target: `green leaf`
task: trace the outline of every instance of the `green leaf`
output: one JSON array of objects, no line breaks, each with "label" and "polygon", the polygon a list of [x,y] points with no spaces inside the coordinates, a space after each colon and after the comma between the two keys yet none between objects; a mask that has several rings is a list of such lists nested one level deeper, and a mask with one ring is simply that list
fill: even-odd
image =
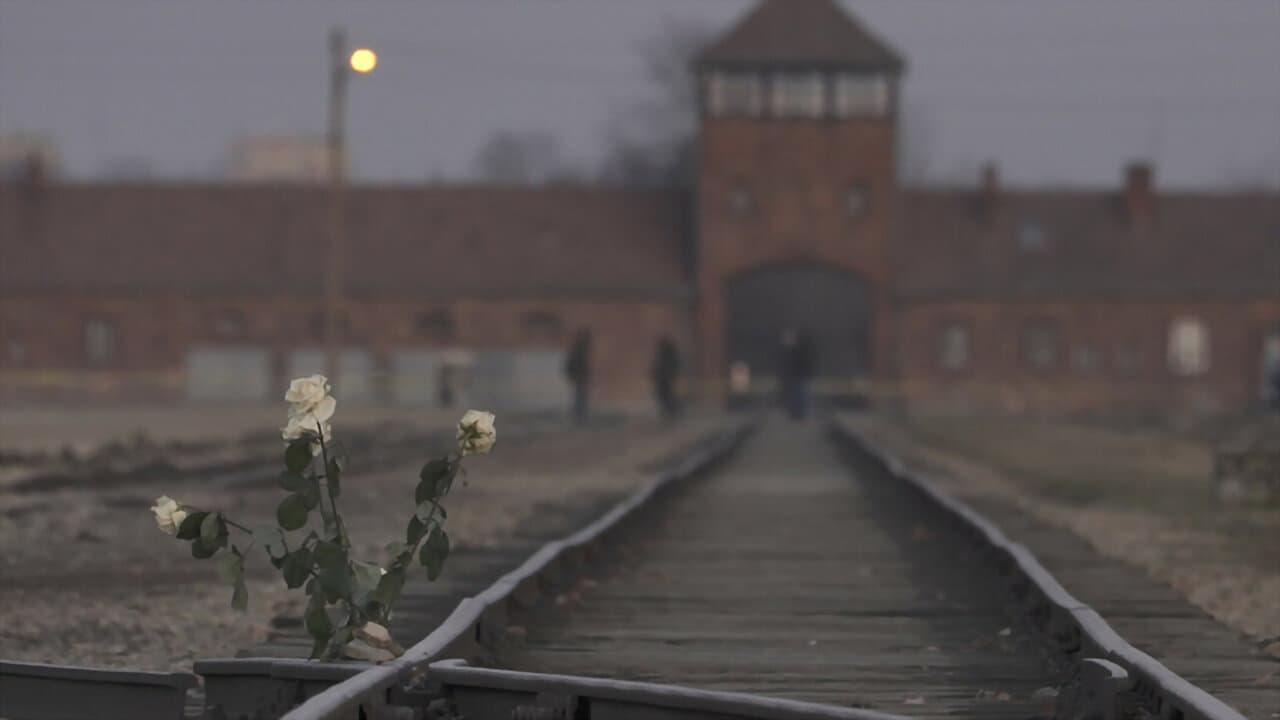
[{"label": "green leaf", "polygon": [[339,544],[328,541],[318,541],[313,548],[313,552],[316,565],[323,569],[334,569],[345,566],[347,561],[347,553]]},{"label": "green leaf", "polygon": [[383,569],[378,564],[361,561],[354,561],[351,567],[353,581],[354,579],[353,600],[358,607],[364,606],[370,595],[378,586],[383,575]]},{"label": "green leaf", "polygon": [[425,464],[420,472],[420,481],[415,490],[415,503],[420,505],[428,500],[437,499],[448,493],[457,470],[457,465],[445,459],[434,459]]},{"label": "green leaf", "polygon": [[306,506],[308,511],[316,509],[319,506],[321,499],[320,489],[318,481],[314,479],[309,479],[308,485],[302,490],[296,494],[302,498]]},{"label": "green leaf", "polygon": [[309,635],[318,641],[328,641],[333,632],[333,627],[326,610],[326,604],[322,595],[313,593],[310,598],[304,616],[304,625]]},{"label": "green leaf", "polygon": [[219,513],[208,513],[201,524],[200,531],[200,539],[207,546],[215,546],[219,544],[219,537],[225,535],[225,524],[222,520]]},{"label": "green leaf", "polygon": [[191,544],[191,551],[194,558],[199,559],[207,559],[214,556],[220,548],[216,545],[212,546],[206,545],[201,538],[197,537]]},{"label": "green leaf", "polygon": [[351,576],[348,568],[345,565],[339,568],[322,569],[318,575],[318,584],[324,595],[328,599],[335,602],[348,597],[352,592]]},{"label": "green leaf", "polygon": [[449,542],[447,534],[443,529],[437,527],[427,538],[422,547],[419,554],[419,562],[427,569],[428,579],[432,581],[438,578],[443,568],[444,562],[449,552]]},{"label": "green leaf", "polygon": [[282,500],[277,509],[277,519],[281,527],[287,530],[296,530],[306,525],[309,509],[306,501],[301,495],[294,493],[287,496]]},{"label": "green leaf", "polygon": [[336,457],[329,460],[326,470],[326,479],[329,490],[330,497],[337,498],[340,494],[340,484],[342,472],[342,465]]},{"label": "green leaf", "polygon": [[406,532],[406,544],[410,546],[415,546],[418,542],[426,533],[428,526],[421,521],[416,515],[410,519]]},{"label": "green leaf", "polygon": [[270,526],[256,526],[251,533],[255,541],[262,546],[273,561],[283,558],[286,553],[286,544],[284,536],[279,528]]},{"label": "green leaf", "polygon": [[391,568],[386,574],[381,576],[376,587],[369,597],[370,601],[378,603],[384,610],[383,618],[395,603],[399,596],[406,580],[406,571],[402,568]]},{"label": "green leaf", "polygon": [[285,465],[288,471],[300,474],[311,464],[313,457],[311,446],[313,441],[311,437],[305,435],[302,437],[291,441],[285,450]]},{"label": "green leaf", "polygon": [[297,492],[303,490],[308,484],[308,478],[300,473],[289,471],[285,471],[280,474],[277,482],[282,489],[292,492]]},{"label": "green leaf", "polygon": [[217,555],[215,561],[215,565],[220,581],[230,584],[234,584],[242,581],[243,571],[243,562],[241,557],[234,552],[224,552]]},{"label": "green leaf", "polygon": [[287,586],[292,589],[298,587],[304,583],[311,574],[312,564],[312,554],[310,550],[304,547],[289,553],[284,559],[282,567],[282,573]]},{"label": "green leaf", "polygon": [[439,506],[436,500],[427,500],[418,505],[415,510],[415,517],[428,526],[436,522],[434,515]]},{"label": "green leaf", "polygon": [[183,540],[193,540],[199,537],[202,524],[205,519],[210,513],[201,511],[189,514],[183,521],[179,527],[177,533],[177,538]]},{"label": "green leaf", "polygon": [[231,604],[232,609],[243,612],[247,610],[248,602],[248,590],[242,574],[235,582]]}]

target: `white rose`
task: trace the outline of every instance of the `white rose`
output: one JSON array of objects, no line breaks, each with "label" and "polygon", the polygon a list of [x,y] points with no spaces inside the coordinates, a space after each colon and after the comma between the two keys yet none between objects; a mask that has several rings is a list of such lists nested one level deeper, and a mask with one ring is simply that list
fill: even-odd
[{"label": "white rose", "polygon": [[160,496],[152,508],[159,529],[169,535],[176,535],[182,523],[188,515],[176,501],[166,496]]},{"label": "white rose", "polygon": [[469,409],[458,423],[457,438],[459,449],[462,455],[483,454],[489,453],[496,441],[495,415],[491,413]]},{"label": "white rose", "polygon": [[328,396],[330,389],[327,379],[324,375],[317,374],[307,377],[297,378],[291,381],[290,386],[285,395],[285,400],[293,405],[290,413],[297,414],[303,414],[309,412],[318,407]]},{"label": "white rose", "polygon": [[322,436],[325,442],[331,441],[332,429],[330,423],[313,414],[290,415],[287,425],[282,428],[282,436],[284,440],[289,441],[295,440],[304,436]]}]

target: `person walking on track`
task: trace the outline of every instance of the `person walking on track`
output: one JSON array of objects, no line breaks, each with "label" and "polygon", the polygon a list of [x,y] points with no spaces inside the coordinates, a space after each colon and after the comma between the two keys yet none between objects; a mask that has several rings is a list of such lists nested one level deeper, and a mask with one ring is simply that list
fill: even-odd
[{"label": "person walking on track", "polygon": [[672,420],[679,412],[678,400],[676,396],[676,383],[680,370],[680,360],[678,348],[670,336],[664,335],[659,339],[651,370],[651,374],[655,396],[660,415],[665,420]]},{"label": "person walking on track", "polygon": [[565,373],[573,388],[573,400],[572,415],[575,422],[582,425],[586,421],[589,411],[590,362],[591,342],[591,331],[585,328],[578,331],[568,353],[565,366]]},{"label": "person walking on track", "polygon": [[815,362],[814,351],[811,343],[805,334],[789,328],[782,337],[779,361],[779,376],[782,403],[792,418],[796,420],[802,420],[806,417],[808,406],[808,385],[813,375]]}]

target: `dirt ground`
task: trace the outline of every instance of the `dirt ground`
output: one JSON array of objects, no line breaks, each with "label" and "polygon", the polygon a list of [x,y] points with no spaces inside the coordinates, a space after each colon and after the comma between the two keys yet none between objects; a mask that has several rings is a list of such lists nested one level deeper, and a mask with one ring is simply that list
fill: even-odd
[{"label": "dirt ground", "polygon": [[[263,556],[249,562],[250,609],[244,616],[230,609],[230,588],[218,581],[212,564],[191,559],[187,545],[159,532],[148,509],[154,498],[164,493],[197,507],[218,507],[249,527],[270,522],[283,492],[274,488],[243,488],[184,480],[103,488],[77,487],[41,492],[0,492],[0,657],[13,660],[149,670],[188,669],[195,658],[226,657],[265,638],[273,616],[299,608],[300,591],[289,592]],[[714,418],[691,418],[671,428],[646,420],[625,420],[577,430],[552,422],[521,441],[503,442],[504,432],[513,437],[511,422],[498,417],[499,441],[493,455],[469,460],[469,481],[450,494],[448,527],[455,545],[496,546],[531,523],[562,522],[553,508],[585,497],[620,498],[644,477],[638,468],[680,448],[716,424]],[[361,474],[359,456],[352,456],[340,501],[359,557],[381,561],[382,546],[402,535],[420,465],[438,449],[424,447],[422,459],[392,471]],[[190,439],[234,427],[237,433],[275,423],[277,412],[182,420],[175,436]],[[174,414],[157,413],[147,417],[82,417],[79,435],[85,443],[113,437],[95,423],[95,419],[124,432],[150,423],[174,423]],[[455,418],[441,416],[422,422],[450,428]],[[28,428],[27,447],[37,447],[38,425]],[[350,425],[352,413],[339,417]]]},{"label": "dirt ground", "polygon": [[1056,421],[993,419],[868,419],[866,427],[896,451],[940,472],[938,479],[959,497],[993,494],[1008,498],[1040,519],[1079,534],[1103,554],[1135,564],[1155,578],[1170,585],[1215,618],[1255,639],[1273,655],[1280,658],[1280,506],[1221,502],[1211,481],[1212,447],[1210,436],[1151,428]]}]

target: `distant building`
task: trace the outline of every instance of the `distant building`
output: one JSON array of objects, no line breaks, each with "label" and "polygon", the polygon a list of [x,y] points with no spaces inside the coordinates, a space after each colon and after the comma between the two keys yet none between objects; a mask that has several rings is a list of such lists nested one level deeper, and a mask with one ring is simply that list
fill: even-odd
[{"label": "distant building", "polygon": [[276,136],[246,138],[237,142],[232,150],[228,179],[240,182],[295,182],[310,183],[323,182],[329,178],[329,147],[323,138]]},{"label": "distant building", "polygon": [[[1280,194],[1161,193],[1152,166],[1131,162],[1114,188],[1094,191],[1005,189],[994,166],[971,188],[903,188],[895,174],[903,59],[829,0],[766,0],[701,54],[695,67],[702,90],[699,179],[693,193],[580,187],[406,186],[356,187],[348,197],[340,394],[410,403],[548,406],[566,402],[560,352],[577,328],[591,327],[599,401],[613,406],[647,405],[650,352],[663,334],[676,338],[694,370],[693,392],[714,403],[771,392],[778,337],[786,328],[806,331],[817,346],[820,391],[928,410],[1079,413],[1236,412],[1260,406],[1280,324]],[[289,376],[319,368],[325,320],[322,290],[330,199],[324,187],[225,185],[8,187],[0,190],[0,391],[6,398],[95,394],[204,399],[276,399]]]},{"label": "distant building", "polygon": [[54,144],[51,139],[41,135],[24,133],[0,134],[0,181],[17,181],[27,178],[33,173],[38,173],[45,178],[57,177],[60,170],[60,160]]}]

